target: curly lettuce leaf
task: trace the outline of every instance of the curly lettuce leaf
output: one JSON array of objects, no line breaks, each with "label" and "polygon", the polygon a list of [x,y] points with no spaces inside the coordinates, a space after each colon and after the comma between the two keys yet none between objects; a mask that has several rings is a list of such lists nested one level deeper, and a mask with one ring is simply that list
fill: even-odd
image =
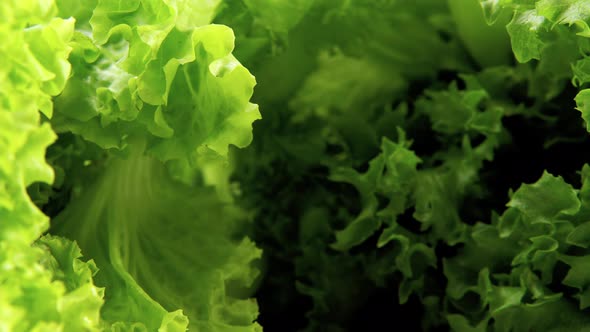
[{"label": "curly lettuce leaf", "polygon": [[[488,325],[499,331],[531,331],[542,329],[550,331],[571,330],[583,330],[588,323],[588,318],[573,305],[568,293],[554,291],[556,284],[563,284],[559,289],[566,290],[568,286],[579,291],[574,297],[579,303],[579,308],[584,310],[589,304],[587,294],[589,280],[586,265],[587,252],[573,249],[572,245],[584,247],[586,228],[584,223],[587,212],[587,204],[580,193],[559,177],[545,173],[536,183],[521,186],[512,196],[503,215],[495,217],[491,225],[478,224],[472,229],[469,241],[458,256],[445,261],[445,274],[448,280],[447,293],[452,307],[463,312],[463,318],[453,315],[448,316],[450,326],[464,326],[465,330]],[[588,185],[587,169],[585,165],[582,178],[583,188]],[[468,301],[473,294],[477,295],[477,307]],[[562,275],[559,264],[565,264],[567,273]],[[548,315],[559,307],[561,315]]]},{"label": "curly lettuce leaf", "polygon": [[590,27],[590,12],[587,2],[583,0],[536,0],[532,1],[514,0],[488,1],[485,0],[481,2],[489,22],[494,22],[501,16],[512,15],[512,19],[506,27],[510,36],[513,51],[516,58],[519,62],[532,62],[536,64],[536,69],[547,82],[542,86],[537,87],[547,100],[556,96],[563,88],[565,82],[571,80],[576,86],[582,86],[588,74],[588,69],[585,64],[589,47]]},{"label": "curly lettuce leaf", "polygon": [[[229,144],[244,147],[251,139],[251,123],[260,117],[256,105],[248,103],[256,80],[231,54],[234,36],[229,27],[209,24],[217,9],[217,4],[201,2],[198,9],[187,2],[139,1],[125,3],[103,0],[80,6],[69,1],[38,3],[13,1],[0,5],[0,13],[5,19],[0,26],[0,36],[10,41],[0,48],[2,69],[0,73],[0,152],[5,153],[0,160],[0,266],[0,327],[7,330],[26,331],[64,330],[115,331],[185,331],[191,317],[191,328],[198,331],[258,331],[256,303],[248,298],[258,270],[250,264],[261,255],[255,245],[244,237],[243,217],[230,205],[222,203],[213,189],[206,189],[190,181],[197,163],[206,163],[201,155],[216,155],[216,166],[227,154]],[[32,199],[53,217],[50,236],[39,238],[49,227],[49,218],[41,212]],[[132,173],[136,183],[150,188],[124,191]],[[149,228],[145,235],[154,239],[133,240],[128,234]],[[70,240],[75,240],[93,261],[82,262],[80,249]],[[221,176],[203,171],[211,183]],[[169,229],[168,221],[186,223]],[[153,207],[143,212],[129,206]],[[45,162],[46,148],[53,143],[46,152],[54,169]],[[157,178],[159,183],[143,182],[148,178]],[[137,220],[153,217],[146,225]],[[106,289],[96,288],[94,280]],[[53,190],[46,189],[55,180]]]},{"label": "curly lettuce leaf", "polygon": [[[58,132],[73,132],[105,148],[125,149],[128,145],[127,138],[136,134],[145,138],[149,152],[163,161],[176,160],[193,163],[201,151],[211,150],[223,156],[227,155],[228,145],[245,146],[252,140],[251,123],[260,117],[257,106],[249,102],[256,80],[236,59],[231,53],[234,47],[234,34],[227,26],[208,24],[216,9],[216,5],[203,3],[190,7],[187,2],[135,1],[124,3],[100,0],[88,21],[93,31],[90,38],[84,29],[79,30],[72,57],[74,75],[69,81],[63,94],[56,98],[56,115],[51,121]],[[199,19],[193,17],[196,12],[204,16]]]},{"label": "curly lettuce leaf", "polygon": [[[446,92],[446,85],[437,81],[449,71],[471,71],[474,67],[462,50],[446,2],[428,0],[415,2],[373,1],[315,1],[300,20],[300,11],[284,11],[285,6],[273,6],[271,1],[265,2],[277,17],[299,20],[287,33],[262,21],[254,9],[228,6],[216,19],[235,28],[241,59],[260,81],[254,96],[265,116],[256,128],[253,146],[238,152],[233,177],[240,187],[239,203],[254,211],[255,237],[267,253],[268,271],[260,298],[266,317],[292,317],[297,320],[307,312],[305,321],[291,328],[315,331],[324,329],[343,330],[354,324],[355,314],[386,286],[398,291],[389,297],[404,303],[415,300],[414,295],[425,301],[431,279],[427,272],[438,266],[434,253],[440,243],[461,243],[467,230],[459,213],[465,197],[481,195],[482,190],[474,185],[484,162],[491,160],[495,149],[502,143],[502,118],[515,108],[508,96],[499,103],[492,97],[506,92],[513,72],[488,73],[479,84],[447,92],[450,98],[422,100],[419,112],[416,106],[424,88]],[[425,145],[439,140],[436,134],[426,129],[433,106],[439,119],[455,120],[455,114],[466,109],[468,119],[452,123],[456,130],[440,139],[450,149],[434,156],[423,151]],[[309,296],[313,302],[309,308],[292,304],[304,301],[298,293]],[[414,139],[422,143],[415,152],[408,144]],[[408,140],[402,139],[395,127],[404,128]],[[482,134],[488,138],[484,143],[477,142]]]},{"label": "curly lettuce leaf", "polygon": [[[221,202],[213,190],[190,186],[175,181],[161,162],[145,155],[140,147],[126,158],[113,157],[107,161],[103,172],[94,183],[83,188],[79,196],[73,198],[64,211],[54,219],[52,232],[76,240],[84,252],[95,260],[100,272],[96,277],[96,284],[106,287],[103,319],[115,326],[130,326],[150,330],[184,331],[187,326],[196,331],[257,331],[261,328],[254,321],[258,315],[256,303],[248,299],[244,299],[257,276],[257,270],[251,263],[260,256],[260,250],[250,241],[239,237],[243,217],[231,205]],[[141,143],[132,144],[137,148]]]},{"label": "curly lettuce leaf", "polygon": [[73,330],[96,331],[101,330],[100,311],[103,301],[103,291],[93,284],[93,276],[97,271],[93,261],[82,262],[79,248],[73,242],[61,238],[46,236],[39,239],[49,227],[49,218],[38,209],[27,194],[27,187],[35,182],[51,183],[54,179],[54,172],[45,160],[45,150],[55,139],[55,135],[48,123],[41,124],[41,112],[46,116],[52,116],[53,107],[51,98],[61,92],[70,73],[70,65],[67,60],[71,48],[67,45],[73,34],[74,20],[55,18],[56,8],[53,2],[17,1],[8,1],[0,4],[0,36],[4,41],[0,47],[0,158],[0,331],[69,331]]},{"label": "curly lettuce leaf", "polygon": [[[404,132],[400,130],[399,143],[394,143],[387,139],[383,140],[381,147],[382,153],[369,162],[369,168],[365,174],[358,174],[354,169],[346,168],[335,168],[329,178],[333,181],[351,183],[358,190],[363,209],[355,219],[344,229],[336,232],[336,242],[332,245],[337,250],[347,250],[363,242],[381,227],[384,220],[389,224],[395,223],[395,218],[406,210],[409,197],[415,183],[417,174],[416,167],[421,161],[409,148],[409,144],[406,140]],[[377,194],[385,196],[390,200],[389,205],[379,212]],[[380,246],[388,241],[382,240]]]}]

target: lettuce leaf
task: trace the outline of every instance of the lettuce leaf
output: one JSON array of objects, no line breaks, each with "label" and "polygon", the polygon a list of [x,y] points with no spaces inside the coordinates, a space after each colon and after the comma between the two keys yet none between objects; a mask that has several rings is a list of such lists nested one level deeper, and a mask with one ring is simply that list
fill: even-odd
[{"label": "lettuce leaf", "polygon": [[183,331],[189,322],[192,331],[224,331],[231,326],[233,331],[254,331],[259,329],[253,322],[257,315],[257,305],[250,300],[237,298],[247,294],[258,274],[251,262],[260,257],[260,252],[250,240],[240,238],[239,230],[244,220],[232,206],[219,200],[212,189],[187,186],[172,179],[163,164],[157,160],[143,155],[140,148],[125,159],[110,159],[104,173],[70,202],[67,208],[54,219],[52,232],[74,239],[79,243],[83,251],[94,259],[101,270],[96,279],[96,283],[106,288],[106,301],[102,311],[104,320],[117,326],[122,324],[148,330]]},{"label": "lettuce leaf", "polygon": [[410,330],[499,331],[583,331],[588,330],[590,219],[590,162],[584,152],[590,148],[587,132],[590,127],[590,43],[590,6],[583,0],[362,1],[358,0],[161,0],[7,1],[0,5],[0,176],[0,331],[262,331],[374,331],[402,319]]},{"label": "lettuce leaf", "polygon": [[62,92],[71,68],[66,58],[72,49],[67,45],[73,35],[74,21],[54,18],[56,8],[52,2],[44,4],[33,1],[8,1],[0,5],[0,15],[4,18],[0,24],[0,35],[4,41],[0,47],[0,84],[2,88],[0,94],[0,226],[0,329],[7,331],[60,331],[79,330],[96,331],[100,329],[99,313],[103,302],[103,290],[93,285],[93,276],[97,270],[93,261],[82,262],[80,251],[76,244],[61,238],[41,235],[49,228],[49,219],[33,203],[27,193],[27,187],[38,180],[50,184],[54,178],[54,172],[44,159],[45,150],[56,138],[48,123],[41,124],[41,112],[48,117],[52,114],[52,97]]},{"label": "lettuce leaf", "polygon": [[[211,157],[217,164],[227,156],[229,144],[242,147],[250,143],[252,122],[260,117],[257,106],[249,102],[255,83],[253,76],[232,56],[234,37],[230,28],[210,23],[219,6],[202,2],[198,9],[188,2],[138,1],[124,4],[116,1],[97,1],[84,6],[68,1],[10,2],[0,5],[0,34],[7,42],[0,49],[2,68],[0,72],[0,149],[3,153],[0,163],[0,312],[0,329],[10,331],[152,331],[184,331],[189,326],[196,331],[259,331],[257,304],[248,298],[259,272],[252,262],[260,257],[260,250],[244,236],[247,225],[244,214],[201,181],[192,181]],[[81,250],[93,260],[83,262]]]},{"label": "lettuce leaf", "polygon": [[87,37],[88,31],[81,28],[78,32],[72,58],[74,74],[63,92],[56,100],[56,116],[51,120],[57,132],[71,131],[105,148],[126,149],[128,137],[138,136],[147,142],[146,150],[163,161],[176,160],[193,163],[198,155],[197,150],[211,150],[225,157],[229,143],[243,148],[252,140],[251,123],[260,117],[257,106],[249,102],[255,83],[254,77],[231,55],[234,45],[233,31],[227,27],[193,19],[192,13],[201,9],[184,10],[187,3],[158,1],[128,2],[124,4],[114,1],[100,1],[86,24],[92,27],[92,38]]}]

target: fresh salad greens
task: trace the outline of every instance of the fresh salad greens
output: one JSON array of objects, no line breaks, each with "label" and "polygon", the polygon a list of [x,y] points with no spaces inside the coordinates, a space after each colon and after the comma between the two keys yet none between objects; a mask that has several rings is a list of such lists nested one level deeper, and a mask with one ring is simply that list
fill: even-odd
[{"label": "fresh salad greens", "polygon": [[0,331],[73,331],[328,332],[394,330],[480,332],[590,332],[590,111],[590,0],[86,0],[5,0],[0,3],[0,261]]}]

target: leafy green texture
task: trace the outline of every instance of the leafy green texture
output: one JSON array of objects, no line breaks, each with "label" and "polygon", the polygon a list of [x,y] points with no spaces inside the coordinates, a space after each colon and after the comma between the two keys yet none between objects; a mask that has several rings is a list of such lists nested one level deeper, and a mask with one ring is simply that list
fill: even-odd
[{"label": "leafy green texture", "polygon": [[[578,181],[575,172],[584,164],[565,152],[565,144],[587,148],[587,139],[573,106],[571,81],[580,87],[587,82],[586,42],[575,27],[549,13],[551,3],[542,1],[482,1],[482,5],[435,1],[378,1],[367,5],[360,1],[318,1],[311,5],[299,1],[289,9],[267,0],[256,9],[245,0],[242,6],[227,6],[216,19],[236,30],[237,55],[256,76],[259,84],[253,98],[260,104],[264,119],[255,126],[253,146],[237,153],[233,178],[241,187],[237,202],[254,212],[254,238],[265,251],[267,273],[259,292],[262,325],[273,330],[284,330],[283,321],[296,321],[290,331],[361,331],[392,323],[390,318],[408,321],[409,314],[418,322],[412,329],[452,328],[459,331],[532,331],[544,328],[578,328],[587,323],[566,294],[558,299],[559,287],[571,287],[552,276],[563,272],[566,232],[576,224],[560,223],[584,210],[575,190],[560,178],[546,173],[537,184],[525,186],[509,197],[523,182],[535,182],[547,167],[552,174],[567,173],[567,181]],[[532,309],[527,289],[533,289],[535,298],[548,303],[540,309]],[[569,311],[560,318],[540,319],[561,305]],[[285,25],[273,24],[262,13],[271,7]],[[566,241],[586,244],[583,225],[576,234]],[[583,15],[583,5],[568,2],[570,14]],[[519,315],[538,319],[540,324],[520,322]],[[509,200],[509,210],[499,218],[496,211],[502,211]],[[580,110],[587,113],[582,97],[578,97]],[[526,276],[527,287],[521,287],[520,275]],[[526,217],[530,230],[519,222]],[[495,25],[487,28],[485,18]]]},{"label": "leafy green texture", "polygon": [[66,59],[71,49],[67,44],[72,37],[74,21],[54,18],[56,8],[50,3],[45,6],[35,1],[8,1],[0,4],[0,15],[4,18],[0,24],[0,35],[4,41],[0,49],[0,87],[0,183],[0,329],[4,331],[51,331],[98,330],[100,326],[99,311],[102,304],[103,290],[94,286],[92,280],[97,268],[92,261],[82,262],[79,248],[69,240],[52,237],[40,237],[49,227],[48,219],[33,203],[27,194],[26,187],[36,181],[51,183],[55,177],[53,171],[44,159],[45,148],[55,140],[55,135],[47,123],[41,124],[39,111],[48,116],[52,114],[52,102],[51,97],[60,93],[70,72],[70,66]]},{"label": "leafy green texture", "polygon": [[[256,80],[232,55],[234,36],[229,27],[210,24],[220,3],[145,1],[128,2],[106,1],[91,2],[83,6],[71,1],[10,1],[0,5],[0,35],[6,41],[0,49],[0,86],[0,222],[0,329],[6,331],[185,331],[189,325],[195,331],[257,331],[257,304],[248,298],[259,272],[252,263],[261,253],[245,235],[244,215],[204,183],[223,183],[223,177],[211,175],[207,164],[221,165],[230,144],[243,148],[251,140],[251,123],[260,117],[256,105],[249,102]],[[83,262],[80,247],[91,260]]]},{"label": "leafy green texture", "polygon": [[[523,186],[516,191],[508,204],[509,208],[490,225],[479,224],[474,227],[470,240],[458,256],[445,263],[445,274],[449,281],[447,290],[453,306],[460,307],[467,304],[466,299],[469,293],[477,294],[479,306],[470,308],[464,307],[470,321],[481,320],[485,327],[490,323],[496,331],[530,331],[540,329],[555,331],[566,329],[583,331],[588,324],[587,317],[581,312],[576,311],[574,305],[564,297],[564,293],[552,291],[557,283],[576,288],[581,292],[576,297],[580,310],[589,306],[584,294],[587,284],[586,270],[583,266],[586,257],[581,251],[572,256],[572,245],[580,246],[575,239],[584,238],[584,223],[580,223],[582,215],[587,214],[584,200],[580,200],[576,191],[561,179],[546,173],[535,183]],[[566,263],[568,272],[563,279],[554,280],[554,272],[558,263]],[[562,315],[547,315],[558,307],[565,308]],[[588,178],[584,175],[583,182],[587,186]]]},{"label": "leafy green texture", "polygon": [[251,141],[251,123],[260,117],[257,106],[248,102],[256,81],[231,53],[234,46],[234,35],[229,27],[208,24],[206,12],[200,14],[202,18],[192,16],[202,8],[188,8],[188,2],[171,3],[156,1],[136,1],[121,3],[117,1],[100,1],[88,22],[92,29],[93,41],[80,31],[77,35],[72,61],[74,74],[64,92],[56,101],[56,117],[52,120],[57,131],[71,131],[105,148],[125,148],[129,136],[143,136],[147,142],[147,150],[164,161],[177,160],[193,162],[199,149],[209,149],[226,156],[229,143],[242,148]]},{"label": "leafy green texture", "polygon": [[587,331],[590,302],[590,160],[585,152],[590,150],[590,3],[586,0],[316,0],[91,0],[83,2],[69,0],[9,1],[0,4],[0,259],[0,331],[204,331],[208,332],[299,331],[368,331],[391,328],[403,321],[405,330],[479,332]]},{"label": "leafy green texture", "polygon": [[257,329],[251,324],[257,314],[256,303],[231,297],[245,292],[252,284],[257,275],[255,268],[249,264],[261,254],[251,241],[237,239],[236,224],[240,221],[238,211],[231,213],[232,207],[219,202],[213,191],[185,186],[172,180],[161,163],[135,152],[126,159],[109,160],[106,170],[96,182],[83,190],[54,221],[55,232],[77,240],[83,250],[94,258],[101,270],[96,283],[107,287],[103,318],[117,326],[133,326],[137,329],[183,331],[189,321],[178,309],[183,308],[191,323],[191,328],[200,331],[223,331],[234,324],[233,331],[252,331]]},{"label": "leafy green texture", "polygon": [[[523,111],[504,96],[506,88],[517,84],[519,72],[506,68],[486,71],[480,75],[467,75],[457,80],[468,87],[459,87],[457,82],[428,85],[425,96],[406,96],[417,88],[410,82],[435,80],[441,71],[471,70],[453,29],[450,14],[441,2],[426,1],[410,4],[384,1],[375,6],[366,6],[359,2],[325,2],[316,3],[287,36],[267,46],[258,44],[256,56],[243,55],[244,61],[260,82],[255,98],[267,112],[256,130],[254,145],[237,154],[234,176],[243,191],[239,200],[247,208],[256,211],[254,236],[267,252],[267,281],[261,287],[262,312],[281,317],[282,313],[303,309],[289,306],[302,292],[313,301],[307,313],[308,320],[297,324],[310,331],[329,329],[337,331],[355,329],[355,314],[385,287],[396,289],[391,297],[405,304],[414,294],[433,307],[436,300],[426,290],[441,287],[428,275],[438,267],[435,251],[440,242],[455,244],[464,241],[467,228],[460,214],[466,196],[484,196],[484,190],[477,185],[479,171],[500,144],[508,140],[500,122],[503,116]],[[257,27],[256,13],[251,11],[238,21],[233,21],[227,14],[219,17],[240,32],[240,27],[249,26],[251,34],[238,35],[237,45],[254,46],[269,26]],[[413,151],[414,139],[421,149],[430,144],[445,144],[449,149],[436,154]],[[283,285],[278,294],[264,294],[264,286],[277,288]],[[439,134],[419,131],[432,123]],[[407,31],[411,36],[400,35],[398,31]],[[273,320],[269,317],[268,325],[274,329]],[[436,61],[428,55],[437,53]],[[270,207],[268,201],[278,202]]]},{"label": "leafy green texture", "polygon": [[[78,14],[87,20],[77,22],[71,59],[73,73],[63,93],[55,99],[55,114],[50,121],[62,138],[49,152],[49,157],[66,178],[57,188],[71,196],[56,213],[51,232],[77,241],[84,252],[93,258],[100,270],[95,282],[105,288],[105,303],[101,311],[103,323],[110,330],[183,331],[188,328],[197,331],[256,331],[257,303],[246,299],[258,272],[251,262],[261,254],[252,242],[242,237],[244,218],[231,206],[223,203],[214,190],[205,188],[208,164],[221,165],[230,144],[243,147],[251,141],[251,123],[259,117],[257,106],[249,102],[255,82],[254,78],[232,55],[234,36],[228,27],[209,23],[219,7],[214,3],[196,5],[189,2],[139,1],[130,2],[99,1],[91,14],[75,12],[85,10],[60,3],[61,15]],[[50,193],[49,203],[64,201],[60,194]]]},{"label": "leafy green texture", "polygon": [[514,54],[517,60],[521,62],[528,62],[534,59],[538,60],[538,70],[544,73],[551,84],[548,85],[546,93],[549,98],[554,97],[558,91],[556,86],[560,81],[571,80],[578,85],[583,85],[587,71],[584,65],[589,44],[590,30],[588,24],[590,13],[587,2],[583,0],[562,1],[552,0],[529,1],[511,0],[503,0],[501,1],[482,1],[485,13],[489,21],[495,21],[501,16],[505,17],[507,12],[513,11],[512,20],[507,26]]}]

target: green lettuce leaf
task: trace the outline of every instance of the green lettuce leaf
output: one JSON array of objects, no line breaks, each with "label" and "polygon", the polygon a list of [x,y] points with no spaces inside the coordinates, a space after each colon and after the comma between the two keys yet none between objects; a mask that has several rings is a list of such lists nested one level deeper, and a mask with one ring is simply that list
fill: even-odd
[{"label": "green lettuce leaf", "polygon": [[185,185],[174,180],[161,162],[151,157],[143,156],[141,148],[125,159],[113,158],[108,161],[103,174],[71,201],[67,208],[54,219],[52,232],[74,239],[79,243],[83,251],[94,259],[101,270],[96,279],[97,284],[106,287],[103,318],[116,326],[123,324],[149,330],[162,329],[182,332],[189,322],[192,330],[201,331],[255,331],[260,328],[253,322],[257,315],[257,305],[250,300],[244,299],[257,276],[257,271],[251,262],[260,257],[260,252],[252,242],[239,236],[243,217],[229,205],[220,201],[213,190]]},{"label": "green lettuce leaf", "polygon": [[[200,153],[196,150],[211,150],[223,156],[227,155],[228,145],[245,146],[252,140],[251,123],[260,117],[257,106],[249,102],[255,83],[254,77],[231,55],[234,45],[233,31],[225,26],[208,24],[207,18],[214,16],[216,5],[204,3],[194,9],[185,2],[167,3],[161,0],[121,3],[114,1],[100,1],[88,21],[93,31],[90,39],[82,27],[77,35],[72,59],[74,75],[69,81],[63,94],[56,98],[56,115],[51,121],[58,132],[71,131],[105,148],[125,149],[128,145],[127,137],[140,135],[147,143],[147,151],[164,161],[173,160],[193,163]],[[204,16],[199,20],[193,16],[198,12]]]},{"label": "green lettuce leaf", "polygon": [[48,151],[48,158],[60,175],[60,181],[50,190],[38,187],[33,196],[46,204],[53,217],[50,232],[76,241],[86,256],[93,258],[98,268],[96,283],[105,288],[105,303],[101,310],[101,323],[107,331],[183,331],[188,327],[196,331],[259,331],[257,303],[249,299],[259,270],[252,264],[261,254],[252,242],[243,236],[247,228],[246,218],[230,202],[227,159],[229,146],[245,147],[252,140],[252,122],[260,117],[257,106],[249,102],[256,79],[233,57],[234,35],[229,27],[210,23],[220,9],[221,2],[155,1],[120,2],[104,0],[93,3],[94,8],[76,6],[67,1],[58,1],[58,16],[77,16],[76,30],[70,43],[72,72],[63,92],[54,99],[55,111],[48,119],[60,138]]},{"label": "green lettuce leaf", "polygon": [[[448,316],[450,326],[461,326],[466,331],[488,325],[499,331],[532,331],[540,329],[551,331],[560,331],[565,329],[584,330],[588,321],[582,311],[578,311],[564,293],[554,291],[557,283],[575,288],[579,291],[575,297],[579,302],[579,307],[584,310],[589,304],[586,293],[589,281],[585,266],[586,255],[572,255],[571,244],[583,246],[585,228],[581,214],[586,213],[585,202],[579,198],[579,193],[562,179],[546,173],[535,183],[521,186],[512,196],[503,215],[494,217],[492,225],[478,224],[472,228],[470,239],[457,257],[445,261],[444,268],[448,281],[447,292],[451,306],[463,312],[463,318],[453,315]],[[568,266],[564,277],[554,279],[560,272],[562,262]],[[476,308],[469,299],[474,293],[476,297]],[[559,307],[561,315],[548,315]],[[583,183],[587,183],[587,175],[583,175]]]},{"label": "green lettuce leaf", "polygon": [[66,58],[72,49],[67,45],[73,34],[74,20],[55,18],[56,8],[52,2],[43,3],[32,1],[8,1],[0,4],[0,15],[4,18],[0,24],[0,36],[4,41],[0,47],[0,157],[0,331],[70,331],[74,330],[97,331],[101,328],[99,315],[103,300],[103,290],[93,285],[93,275],[98,271],[92,261],[82,262],[80,251],[76,244],[61,238],[47,236],[39,239],[49,227],[49,218],[38,209],[27,194],[27,187],[35,182],[51,183],[54,179],[54,172],[45,160],[45,149],[54,141],[56,137],[48,123],[41,124],[41,112],[46,116],[51,116],[53,110],[51,97],[60,93],[70,73],[70,66]]},{"label": "green lettuce leaf", "polygon": [[[257,303],[249,298],[259,270],[251,263],[261,255],[254,243],[243,236],[246,230],[245,215],[217,194],[229,195],[227,190],[209,188],[204,185],[227,186],[227,172],[210,170],[226,162],[229,145],[243,147],[251,141],[251,123],[260,117],[257,106],[249,102],[255,83],[254,77],[233,57],[234,37],[230,28],[210,23],[220,4],[201,2],[197,9],[190,2],[138,1],[124,3],[104,0],[83,6],[67,1],[42,3],[12,1],[0,6],[0,13],[5,19],[0,25],[0,35],[9,42],[0,48],[2,69],[0,73],[0,150],[3,154],[0,160],[0,266],[0,326],[2,330],[29,331],[153,331],[185,331],[188,326],[197,331],[259,331]],[[83,263],[78,244],[91,260]],[[202,167],[201,180],[194,180]],[[41,237],[48,230],[52,235]]]}]

